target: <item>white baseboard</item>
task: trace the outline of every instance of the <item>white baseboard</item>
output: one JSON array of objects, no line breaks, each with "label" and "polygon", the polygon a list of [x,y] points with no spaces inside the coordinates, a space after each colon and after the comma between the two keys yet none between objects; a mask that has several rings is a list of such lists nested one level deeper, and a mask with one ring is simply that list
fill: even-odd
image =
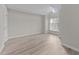
[{"label": "white baseboard", "polygon": [[0,48],[0,55],[2,51],[5,46],[4,43]]},{"label": "white baseboard", "polygon": [[25,34],[19,35],[8,37],[8,39],[10,39],[20,37],[29,36],[34,35],[41,34],[43,33],[34,33],[32,34]]},{"label": "white baseboard", "polygon": [[79,52],[79,50],[74,47],[71,46],[67,44],[63,44],[63,46],[70,48],[75,51],[78,52]]}]

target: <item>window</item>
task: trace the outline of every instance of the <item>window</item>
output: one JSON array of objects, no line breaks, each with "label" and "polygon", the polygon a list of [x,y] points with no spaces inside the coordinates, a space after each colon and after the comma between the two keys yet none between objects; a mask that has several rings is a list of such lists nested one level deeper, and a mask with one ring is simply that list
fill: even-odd
[{"label": "window", "polygon": [[58,25],[58,18],[50,18],[49,25],[49,31],[55,31],[59,32]]}]

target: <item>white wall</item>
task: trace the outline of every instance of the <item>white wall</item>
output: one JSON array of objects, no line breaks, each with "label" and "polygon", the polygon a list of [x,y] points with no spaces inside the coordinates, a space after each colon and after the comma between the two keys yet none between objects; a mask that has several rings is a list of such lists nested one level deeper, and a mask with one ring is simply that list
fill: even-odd
[{"label": "white wall", "polygon": [[74,49],[79,51],[79,5],[62,5],[62,7],[60,17],[60,30],[62,34],[62,39],[64,44]]},{"label": "white wall", "polygon": [[49,21],[48,15],[45,15],[45,31],[43,32],[48,33],[48,19]]},{"label": "white wall", "polygon": [[0,5],[0,52],[4,46],[5,41],[8,40],[7,31],[7,9],[5,5]]},{"label": "white wall", "polygon": [[9,9],[8,10],[8,36],[11,38],[25,35],[30,35],[34,34],[43,33],[44,31],[44,17],[39,15],[37,15],[26,13],[21,12]]}]

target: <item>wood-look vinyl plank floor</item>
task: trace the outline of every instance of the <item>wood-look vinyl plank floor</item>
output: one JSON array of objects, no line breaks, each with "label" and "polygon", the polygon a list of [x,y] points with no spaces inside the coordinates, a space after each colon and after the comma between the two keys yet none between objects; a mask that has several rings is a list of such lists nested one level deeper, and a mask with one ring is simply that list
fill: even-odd
[{"label": "wood-look vinyl plank floor", "polygon": [[1,54],[6,55],[67,55],[67,54],[66,50],[62,47],[62,44],[59,38],[60,37],[54,36],[56,35],[46,34],[38,34],[40,35],[27,36],[29,37],[26,36],[17,38],[9,39],[5,44],[5,46],[2,52],[1,53]]}]

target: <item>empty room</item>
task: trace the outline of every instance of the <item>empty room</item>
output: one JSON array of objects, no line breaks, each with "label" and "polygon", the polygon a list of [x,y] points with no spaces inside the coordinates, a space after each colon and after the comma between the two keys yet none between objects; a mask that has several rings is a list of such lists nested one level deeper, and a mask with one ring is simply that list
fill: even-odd
[{"label": "empty room", "polygon": [[77,3],[76,5],[72,4],[0,4],[0,55],[78,55],[79,53],[79,25],[78,27],[79,23],[79,6]]}]

